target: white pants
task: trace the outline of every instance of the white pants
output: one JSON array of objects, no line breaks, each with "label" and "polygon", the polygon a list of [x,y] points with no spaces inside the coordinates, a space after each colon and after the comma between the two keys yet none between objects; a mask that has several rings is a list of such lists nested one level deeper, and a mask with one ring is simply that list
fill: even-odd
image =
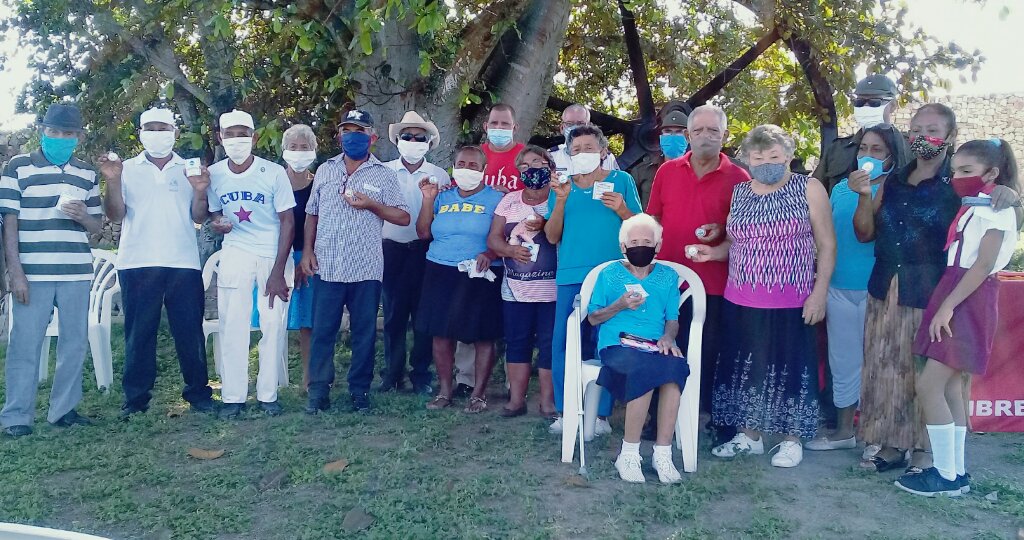
[{"label": "white pants", "polygon": [[[262,336],[258,344],[259,368],[256,385],[256,398],[263,403],[277,401],[277,391],[281,377],[281,366],[287,363],[284,352],[286,348],[288,303],[276,298],[272,309],[265,293],[266,284],[275,262],[274,258],[262,257],[234,247],[227,247],[222,250],[217,276],[218,294],[219,336],[217,341],[222,361],[222,402],[227,403],[246,403],[249,379],[248,375],[249,351],[254,286],[258,291],[257,309],[259,313]],[[286,283],[292,288],[294,264],[289,256],[284,273]]]},{"label": "white pants", "polygon": [[471,387],[475,387],[475,361],[476,349],[475,344],[470,343],[456,342],[456,348],[454,360],[455,372],[455,380],[456,384],[464,384]]},{"label": "white pants", "polygon": [[849,407],[859,402],[861,382],[861,370],[864,360],[864,345],[867,291],[838,289],[830,287],[828,291],[826,323],[827,327],[829,364],[832,372],[833,384],[833,400],[836,407],[841,408]]}]

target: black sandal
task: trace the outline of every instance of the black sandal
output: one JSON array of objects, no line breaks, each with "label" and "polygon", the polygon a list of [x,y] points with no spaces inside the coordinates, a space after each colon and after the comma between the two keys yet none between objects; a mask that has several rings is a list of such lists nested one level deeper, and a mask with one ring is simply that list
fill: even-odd
[{"label": "black sandal", "polygon": [[903,457],[896,461],[888,461],[877,455],[876,455],[869,458],[866,462],[873,465],[876,472],[880,473],[905,467],[908,465],[908,461]]}]

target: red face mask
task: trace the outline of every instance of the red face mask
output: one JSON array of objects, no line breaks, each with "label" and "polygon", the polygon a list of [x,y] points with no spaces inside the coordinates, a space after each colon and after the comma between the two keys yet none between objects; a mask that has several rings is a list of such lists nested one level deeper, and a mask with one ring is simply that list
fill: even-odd
[{"label": "red face mask", "polygon": [[954,177],[951,182],[954,190],[959,197],[969,197],[976,196],[980,193],[984,192],[989,193],[992,189],[986,189],[988,186],[987,182],[979,175],[967,177]]}]

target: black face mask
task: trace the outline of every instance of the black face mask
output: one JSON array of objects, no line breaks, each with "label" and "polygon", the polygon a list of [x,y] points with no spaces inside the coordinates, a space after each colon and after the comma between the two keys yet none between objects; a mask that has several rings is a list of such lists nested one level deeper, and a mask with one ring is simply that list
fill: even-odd
[{"label": "black face mask", "polygon": [[654,259],[656,252],[655,247],[647,246],[635,246],[629,247],[625,250],[626,257],[630,264],[636,267],[645,267],[651,264]]}]

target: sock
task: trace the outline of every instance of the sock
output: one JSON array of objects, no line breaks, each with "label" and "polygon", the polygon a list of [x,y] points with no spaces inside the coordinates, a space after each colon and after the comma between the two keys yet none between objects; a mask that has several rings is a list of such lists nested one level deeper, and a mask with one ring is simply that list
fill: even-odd
[{"label": "sock", "polygon": [[962,475],[966,474],[965,465],[965,446],[967,429],[966,426],[955,426],[955,470],[957,475]]},{"label": "sock", "polygon": [[955,452],[955,425],[952,423],[941,425],[926,425],[931,444],[933,460],[933,465],[945,480],[956,480]]},{"label": "sock", "polygon": [[671,460],[672,456],[672,446],[670,445],[661,446],[657,445],[653,445],[653,455],[656,457],[663,455],[667,457]]},{"label": "sock", "polygon": [[639,455],[640,443],[641,442],[631,443],[624,440],[622,442],[621,454],[628,454]]}]

